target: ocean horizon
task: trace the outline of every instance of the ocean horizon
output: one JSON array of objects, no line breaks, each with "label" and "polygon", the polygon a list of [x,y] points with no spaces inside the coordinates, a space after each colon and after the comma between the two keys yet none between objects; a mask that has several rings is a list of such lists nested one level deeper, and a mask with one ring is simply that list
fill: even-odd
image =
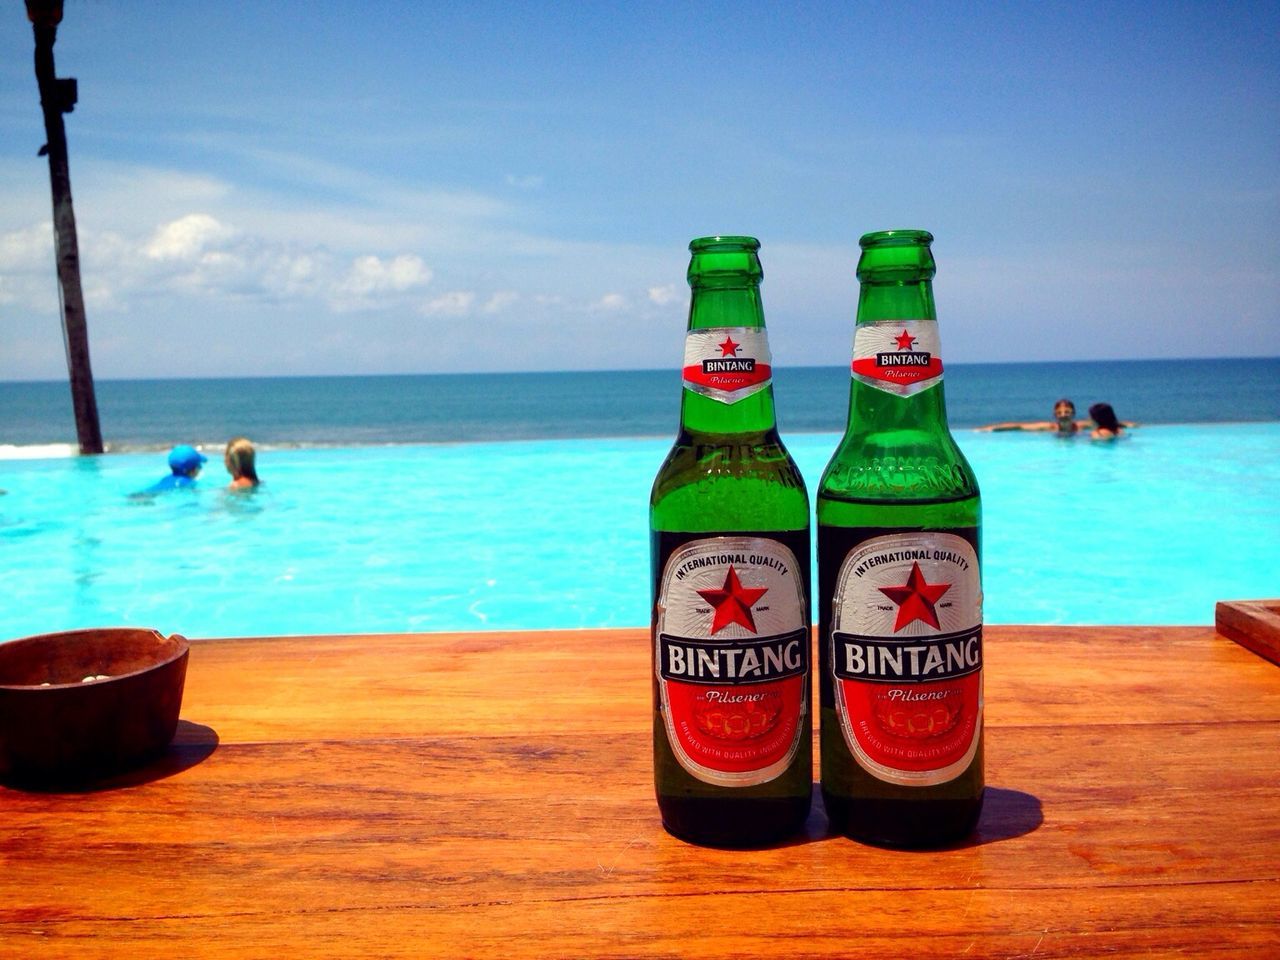
[{"label": "ocean horizon", "polygon": [[[245,435],[264,448],[670,436],[677,429],[681,388],[680,371],[658,370],[356,375],[158,379],[99,379],[95,386],[107,452],[159,451],[179,442],[215,448],[233,436]],[[962,430],[996,422],[1048,419],[1055,399],[1071,397],[1083,419],[1091,402],[1108,401],[1122,419],[1145,424],[1182,424],[1280,421],[1280,358],[1203,359],[950,364],[944,378],[951,427]],[[69,388],[65,380],[0,382],[0,459],[69,456],[77,451]],[[779,427],[784,434],[841,432],[845,425],[849,386],[847,365],[828,367],[782,367],[774,375]]]}]

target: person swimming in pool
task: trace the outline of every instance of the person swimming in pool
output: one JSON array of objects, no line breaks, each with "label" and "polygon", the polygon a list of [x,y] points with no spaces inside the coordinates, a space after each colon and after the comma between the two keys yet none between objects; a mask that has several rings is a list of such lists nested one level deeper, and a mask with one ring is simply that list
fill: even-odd
[{"label": "person swimming in pool", "polygon": [[207,458],[193,447],[188,445],[180,445],[173,448],[169,454],[167,462],[170,468],[170,474],[147,488],[131,495],[135,497],[148,497],[172,490],[196,487],[196,479]]},{"label": "person swimming in pool", "polygon": [[1096,403],[1089,407],[1089,413],[1095,426],[1090,435],[1093,440],[1115,440],[1124,436],[1124,427],[1130,425],[1121,423],[1117,418],[1112,406],[1107,403]]},{"label": "person swimming in pool", "polygon": [[255,461],[256,454],[254,446],[248,438],[238,437],[228,442],[224,452],[224,464],[232,479],[229,486],[231,490],[251,489],[256,488],[261,482],[256,472]]},{"label": "person swimming in pool", "polygon": [[1071,399],[1063,398],[1055,402],[1053,410],[1053,419],[1049,421],[1025,422],[1011,422],[989,425],[977,428],[981,431],[991,432],[1012,431],[1028,431],[1055,432],[1058,436],[1069,437],[1077,435],[1081,428],[1089,425],[1089,421],[1076,419],[1076,407]]}]

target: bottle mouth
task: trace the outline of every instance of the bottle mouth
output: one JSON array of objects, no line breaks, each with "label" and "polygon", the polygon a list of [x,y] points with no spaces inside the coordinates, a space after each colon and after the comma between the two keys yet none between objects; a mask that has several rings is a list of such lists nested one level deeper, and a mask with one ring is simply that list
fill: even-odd
[{"label": "bottle mouth", "polygon": [[867,233],[860,238],[859,245],[864,250],[873,247],[931,244],[934,240],[933,234],[925,230],[915,229],[895,229]]},{"label": "bottle mouth", "polygon": [[905,283],[931,279],[937,271],[930,246],[934,238],[927,230],[881,230],[863,235],[859,242],[862,251],[857,266],[856,274],[861,281],[876,283]]},{"label": "bottle mouth", "polygon": [[755,238],[747,236],[729,236],[720,235],[695,239],[690,242],[691,259],[687,274],[688,282],[694,287],[717,287],[726,289],[756,285],[763,279],[763,272],[757,252],[761,243]]},{"label": "bottle mouth", "polygon": [[717,235],[693,239],[689,245],[689,250],[694,253],[709,252],[755,252],[759,250],[760,244],[758,239],[748,236],[726,235]]}]

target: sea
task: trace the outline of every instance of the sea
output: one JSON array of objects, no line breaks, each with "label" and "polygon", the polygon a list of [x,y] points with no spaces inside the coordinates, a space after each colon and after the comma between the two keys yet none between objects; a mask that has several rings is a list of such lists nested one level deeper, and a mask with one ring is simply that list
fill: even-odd
[{"label": "sea", "polygon": [[[680,375],[678,370],[305,377],[235,379],[99,380],[95,388],[107,452],[161,450],[179,442],[219,448],[233,436],[246,435],[262,448],[673,436],[679,415]],[[1122,420],[1151,424],[1280,421],[1280,358],[1247,358],[948,365],[944,378],[950,424],[960,430],[994,422],[1050,419],[1055,399],[1072,398],[1082,419],[1091,403],[1108,401]],[[75,435],[67,382],[0,382],[0,459],[73,454]],[[848,367],[776,369],[775,394],[781,432],[841,432],[845,424],[849,386]]]}]

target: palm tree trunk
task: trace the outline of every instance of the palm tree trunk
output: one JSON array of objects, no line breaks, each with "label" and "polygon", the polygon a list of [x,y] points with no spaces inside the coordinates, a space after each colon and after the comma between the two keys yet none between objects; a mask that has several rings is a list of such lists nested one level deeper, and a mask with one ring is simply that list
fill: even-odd
[{"label": "palm tree trunk", "polygon": [[35,24],[35,65],[46,129],[52,198],[55,247],[69,376],[79,446],[81,454],[99,454],[104,451],[90,359],[86,318],[80,276],[77,234],[71,193],[66,138],[62,114],[72,110],[76,101],[75,79],[58,79],[55,74],[53,48],[56,37],[56,26]]}]

